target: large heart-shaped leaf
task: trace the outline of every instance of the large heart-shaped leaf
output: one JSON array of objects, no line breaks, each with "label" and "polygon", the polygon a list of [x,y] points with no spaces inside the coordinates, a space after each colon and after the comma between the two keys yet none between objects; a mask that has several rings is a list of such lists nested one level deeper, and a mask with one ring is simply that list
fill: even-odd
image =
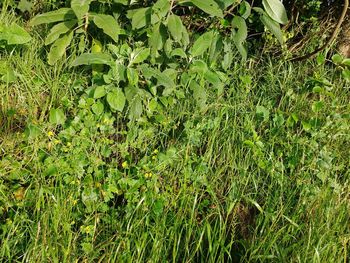
[{"label": "large heart-shaped leaf", "polygon": [[65,122],[66,118],[64,113],[62,109],[52,109],[50,110],[49,119],[50,123],[56,125],[63,125]]}]

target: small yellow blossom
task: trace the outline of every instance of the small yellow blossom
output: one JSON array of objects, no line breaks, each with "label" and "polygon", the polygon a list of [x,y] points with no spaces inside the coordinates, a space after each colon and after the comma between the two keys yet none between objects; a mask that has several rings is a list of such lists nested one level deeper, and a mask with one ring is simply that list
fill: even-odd
[{"label": "small yellow blossom", "polygon": [[151,178],[152,177],[152,173],[145,173],[145,178]]},{"label": "small yellow blossom", "polygon": [[158,154],[159,153],[158,149],[156,149],[152,152],[155,154]]},{"label": "small yellow blossom", "polygon": [[48,131],[47,135],[50,137],[54,136],[54,132],[52,131]]},{"label": "small yellow blossom", "polygon": [[60,140],[56,140],[55,139],[54,144],[56,144],[56,145],[61,143],[61,141]]},{"label": "small yellow blossom", "polygon": [[126,161],[125,160],[122,164],[122,167],[125,168],[123,169],[128,168],[128,162]]}]

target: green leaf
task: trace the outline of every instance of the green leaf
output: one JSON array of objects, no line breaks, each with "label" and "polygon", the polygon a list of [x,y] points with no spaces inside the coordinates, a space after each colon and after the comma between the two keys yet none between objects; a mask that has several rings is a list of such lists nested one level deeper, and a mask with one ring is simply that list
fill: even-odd
[{"label": "green leaf", "polygon": [[66,49],[70,44],[73,37],[73,31],[72,31],[68,34],[66,34],[54,42],[55,43],[51,46],[50,51],[48,54],[48,62],[50,65],[54,65],[65,53]]},{"label": "green leaf", "polygon": [[146,25],[150,23],[151,19],[151,17],[152,9],[148,7],[149,8],[142,8],[134,10],[129,10],[127,14],[127,17],[132,20],[132,28],[135,29],[139,29],[146,26]]},{"label": "green leaf", "polygon": [[223,18],[223,13],[218,4],[213,0],[191,0],[190,2],[205,12],[211,15]]},{"label": "green leaf", "polygon": [[193,58],[194,57],[195,57],[203,55],[209,48],[213,39],[214,35],[212,31],[210,31],[203,34],[196,40],[191,49],[190,52]]},{"label": "green leaf", "polygon": [[170,1],[168,0],[158,0],[152,7],[151,24],[154,24],[162,20],[168,13],[170,9]]},{"label": "green leaf", "polygon": [[207,97],[207,93],[204,87],[201,86],[196,82],[192,80],[189,86],[193,93],[193,96],[196,102],[198,107],[201,109],[203,109],[206,105]]},{"label": "green leaf", "polygon": [[140,48],[135,50],[131,53],[131,55],[129,65],[130,66],[134,64],[138,64],[143,62],[149,57],[150,53],[150,48]]},{"label": "green leaf", "polygon": [[275,21],[281,24],[286,24],[288,23],[288,19],[287,14],[285,8],[283,4],[280,0],[263,0],[263,5],[268,15]]},{"label": "green leaf", "polygon": [[126,101],[125,95],[124,95],[123,91],[119,88],[118,88],[107,94],[107,98],[106,98],[108,103],[111,108],[111,109],[116,110],[122,112],[124,108]]},{"label": "green leaf", "polygon": [[41,131],[38,127],[32,124],[29,124],[26,128],[24,133],[25,133],[26,138],[30,140],[31,139],[33,139],[39,136],[41,132]]},{"label": "green leaf", "polygon": [[27,0],[20,0],[20,1],[17,8],[22,12],[28,11],[29,12],[30,12],[33,6],[33,3],[32,3]]},{"label": "green leaf", "polygon": [[167,22],[168,29],[171,35],[176,42],[180,43],[181,41],[185,36],[184,34],[188,33],[187,32],[186,28],[184,26],[180,17],[172,14],[172,15],[169,16],[168,23]]},{"label": "green leaf", "polygon": [[96,26],[103,30],[104,33],[109,36],[116,42],[118,42],[118,36],[120,33],[120,27],[116,20],[113,16],[109,15],[99,14],[95,14],[93,20]]},{"label": "green leaf", "polygon": [[71,0],[71,7],[75,14],[78,19],[83,19],[83,17],[87,14],[89,10],[90,4],[92,0]]},{"label": "green leaf", "polygon": [[101,53],[85,53],[81,55],[73,61],[72,66],[86,65],[101,64],[111,65],[113,59],[109,54]]},{"label": "green leaf", "polygon": [[284,42],[284,41],[282,32],[280,26],[276,21],[272,20],[269,16],[263,15],[261,15],[260,18],[263,23],[266,27],[266,28],[272,32],[280,43],[282,46]]},{"label": "green leaf", "polygon": [[143,110],[142,105],[142,104],[141,100],[139,96],[135,96],[133,100],[131,101],[130,106],[129,115],[129,119],[132,120],[139,119],[141,116]]},{"label": "green leaf", "polygon": [[[245,45],[244,47],[244,43],[246,40],[248,32],[246,22],[243,18],[239,16],[235,16],[232,21],[233,30],[232,31],[232,37],[237,48],[244,60],[246,60],[247,56],[247,51]],[[237,28],[237,30],[234,29]]]},{"label": "green leaf", "polygon": [[104,86],[99,86],[95,89],[94,94],[94,98],[96,99],[104,97],[106,93],[106,91]]},{"label": "green leaf", "polygon": [[33,26],[42,24],[46,24],[68,20],[74,19],[76,17],[75,14],[71,8],[62,8],[60,9],[35,16],[30,22],[30,25]]},{"label": "green leaf", "polygon": [[8,44],[9,45],[13,45],[24,44],[30,41],[31,39],[31,37],[27,31],[15,23],[14,23],[9,26],[4,28],[3,32],[0,31],[0,40],[6,40]]},{"label": "green leaf", "polygon": [[104,110],[104,106],[102,102],[101,101],[97,101],[99,102],[94,103],[91,108],[94,114],[95,113],[96,115],[100,115],[102,114]]},{"label": "green leaf", "polygon": [[49,115],[49,120],[51,124],[58,125],[63,125],[65,122],[66,118],[64,113],[62,109],[51,109]]},{"label": "green leaf", "polygon": [[45,40],[45,45],[48,45],[52,43],[57,40],[60,36],[61,35],[67,33],[70,29],[74,28],[73,27],[77,22],[77,20],[69,20],[60,23],[52,27],[50,31]]}]

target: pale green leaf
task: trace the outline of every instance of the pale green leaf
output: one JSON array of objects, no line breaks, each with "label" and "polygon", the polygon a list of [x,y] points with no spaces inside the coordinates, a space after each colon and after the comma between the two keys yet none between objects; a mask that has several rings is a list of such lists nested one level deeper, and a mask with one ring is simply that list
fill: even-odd
[{"label": "pale green leaf", "polygon": [[105,87],[103,86],[99,86],[95,89],[94,94],[94,98],[97,99],[104,97],[106,93]]},{"label": "pale green leaf", "polygon": [[142,48],[134,50],[131,54],[129,65],[130,66],[134,64],[142,63],[144,61],[149,57],[150,53],[150,48]]},{"label": "pale green leaf", "polygon": [[278,23],[268,16],[264,15],[261,15],[260,18],[261,20],[268,30],[269,30],[273,33],[280,43],[281,45],[284,43],[283,34],[281,30],[280,26]]},{"label": "pale green leaf", "polygon": [[62,109],[51,109],[49,115],[49,120],[51,124],[58,125],[63,125],[65,122],[66,118],[64,113]]},{"label": "pale green leaf", "polygon": [[139,96],[135,96],[133,100],[132,100],[130,104],[129,115],[129,119],[133,120],[138,119],[140,118],[143,110],[142,104],[141,100]]},{"label": "pale green leaf", "polygon": [[0,34],[0,40],[6,40],[9,45],[13,45],[24,44],[30,41],[31,39],[31,37],[27,31],[15,23],[14,23],[9,26],[4,28],[2,33],[1,31]]},{"label": "pale green leaf", "polygon": [[109,93],[108,93],[106,98],[108,103],[111,108],[111,109],[116,110],[122,112],[125,106],[126,100],[125,96],[123,92],[120,88],[116,88],[116,89]]},{"label": "pale green leaf", "polygon": [[172,14],[172,15],[169,16],[168,23],[167,22],[168,29],[171,35],[175,41],[180,42],[183,36],[183,27],[182,21],[180,17]]},{"label": "pale green leaf", "polygon": [[62,8],[60,9],[42,14],[36,16],[30,21],[30,25],[33,26],[42,24],[46,24],[68,20],[74,19],[76,17],[75,14],[71,8]]},{"label": "pale green leaf", "polygon": [[83,17],[87,14],[89,10],[90,4],[92,0],[71,0],[71,7],[75,14],[78,19],[83,19]]},{"label": "pale green leaf", "polygon": [[103,64],[110,65],[113,60],[113,59],[109,54],[101,53],[85,53],[81,55],[73,61],[72,66],[87,65],[99,64]]},{"label": "pale green leaf", "polygon": [[205,12],[211,15],[223,18],[223,13],[218,4],[213,0],[191,0],[190,2]]},{"label": "pale green leaf", "polygon": [[116,42],[118,41],[118,36],[120,33],[120,27],[116,20],[113,16],[109,15],[99,14],[95,14],[93,20],[96,26],[103,30],[103,32],[109,36]]},{"label": "pale green leaf", "polygon": [[66,34],[54,42],[50,49],[50,51],[48,54],[48,62],[50,65],[54,65],[65,53],[66,49],[70,44],[73,36],[73,31],[70,31],[72,32]]},{"label": "pale green leaf", "polygon": [[141,9],[132,10],[128,11],[127,16],[132,22],[132,28],[135,29],[139,29],[146,26],[146,25],[150,23],[152,10],[151,8],[139,8]]},{"label": "pale green leaf", "polygon": [[48,45],[52,43],[57,40],[60,36],[61,35],[67,33],[70,29],[74,28],[73,27],[77,22],[77,20],[69,20],[60,23],[52,27],[50,31],[45,40],[45,45]]},{"label": "pale green leaf", "polygon": [[195,57],[203,55],[209,48],[213,39],[214,35],[212,31],[202,34],[198,39],[197,39],[193,45],[193,46],[190,51],[190,52],[194,58]]},{"label": "pale green leaf", "polygon": [[275,21],[281,24],[285,24],[288,23],[288,19],[287,14],[285,8],[283,4],[280,0],[263,0],[263,5],[268,15]]}]

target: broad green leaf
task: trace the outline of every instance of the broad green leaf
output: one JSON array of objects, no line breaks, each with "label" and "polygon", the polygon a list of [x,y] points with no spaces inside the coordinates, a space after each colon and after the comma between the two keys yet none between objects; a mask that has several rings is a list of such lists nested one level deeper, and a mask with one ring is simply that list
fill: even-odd
[{"label": "broad green leaf", "polygon": [[207,97],[207,93],[204,87],[200,86],[196,81],[192,80],[189,86],[193,93],[193,96],[199,108],[202,109],[206,106]]},{"label": "broad green leaf", "polygon": [[244,1],[240,4],[239,11],[239,12],[242,18],[247,19],[248,19],[248,18],[251,14],[251,8],[250,4],[246,1]]},{"label": "broad green leaf", "polygon": [[218,4],[213,0],[191,0],[190,2],[205,12],[211,15],[223,18],[223,13]]},{"label": "broad green leaf", "polygon": [[275,21],[281,24],[285,24],[288,23],[288,19],[287,14],[285,8],[283,4],[280,0],[263,0],[263,5],[268,15]]},{"label": "broad green leaf", "polygon": [[63,36],[54,42],[50,49],[50,51],[48,54],[48,62],[50,65],[54,65],[65,53],[66,49],[70,44],[73,37],[73,31],[71,31],[68,35],[68,33]]},{"label": "broad green leaf", "polygon": [[132,10],[128,11],[127,16],[128,18],[132,20],[132,28],[135,29],[139,29],[146,26],[146,25],[150,23],[152,10],[149,6],[148,8],[141,8],[136,10]]},{"label": "broad green leaf", "polygon": [[171,35],[176,42],[180,42],[183,36],[183,31],[184,25],[183,27],[182,21],[180,17],[172,14],[169,17],[167,25],[168,25],[168,29]]},{"label": "broad green leaf", "polygon": [[81,55],[73,61],[72,66],[86,65],[101,64],[111,65],[113,59],[109,54],[101,53],[85,53]]},{"label": "broad green leaf", "polygon": [[158,22],[167,15],[170,9],[170,1],[168,0],[158,0],[152,7],[151,23],[154,24]]},{"label": "broad green leaf", "polygon": [[71,8],[62,8],[60,9],[42,14],[36,16],[30,21],[30,25],[33,26],[42,24],[46,24],[63,21],[66,20],[71,20],[75,18],[76,18],[75,14]]},{"label": "broad green leaf", "polygon": [[120,27],[116,20],[113,16],[109,15],[99,14],[95,14],[93,20],[96,26],[103,30],[103,32],[109,36],[116,42],[118,42],[118,36],[120,33]]},{"label": "broad green leaf", "polygon": [[49,120],[51,124],[58,125],[63,125],[65,122],[66,118],[64,113],[62,109],[51,109],[49,115]]},{"label": "broad green leaf", "polygon": [[31,39],[31,37],[27,31],[15,23],[14,23],[9,26],[4,28],[3,32],[0,32],[0,40],[6,40],[9,45],[13,45],[24,44],[30,41]]},{"label": "broad green leaf", "polygon": [[94,98],[97,99],[104,97],[106,93],[105,87],[103,86],[99,86],[95,89],[94,94]]},{"label": "broad green leaf", "polygon": [[95,103],[91,106],[92,111],[97,115],[101,115],[103,113],[104,109],[104,104],[100,101],[99,101]]},{"label": "broad green leaf", "polygon": [[79,20],[84,18],[83,17],[88,13],[90,5],[90,4],[92,0],[71,0],[71,7],[74,12]]},{"label": "broad green leaf", "polygon": [[123,92],[120,88],[117,88],[117,89],[107,94],[107,98],[106,98],[109,105],[113,110],[116,110],[122,112],[125,106],[126,100],[125,96]]},{"label": "broad green leaf", "polygon": [[280,26],[276,21],[272,20],[269,16],[263,15],[261,15],[260,18],[261,20],[268,30],[269,30],[273,33],[280,43],[282,46],[284,42],[284,41],[282,32]]},{"label": "broad green leaf", "polygon": [[45,40],[45,45],[48,45],[52,43],[57,40],[60,36],[61,35],[67,33],[70,29],[74,28],[73,27],[77,22],[77,20],[69,20],[60,23],[52,27],[50,31]]},{"label": "broad green leaf", "polygon": [[247,37],[248,33],[246,22],[243,18],[239,16],[235,16],[232,21],[232,25],[233,29],[232,34],[233,40],[240,43],[245,42]]},{"label": "broad green leaf", "polygon": [[132,100],[130,104],[129,115],[129,119],[131,120],[135,120],[140,118],[143,110],[142,104],[141,100],[139,96],[135,96],[133,100]]},{"label": "broad green leaf", "polygon": [[210,31],[203,34],[197,39],[193,45],[193,46],[190,51],[192,57],[195,57],[203,55],[205,51],[207,51],[211,44],[214,34],[212,31]]},{"label": "broad green leaf", "polygon": [[161,23],[156,23],[152,28],[148,41],[149,46],[151,50],[151,55],[153,58],[157,57],[158,53],[158,50],[160,50],[163,48],[166,36],[163,24]]},{"label": "broad green leaf", "polygon": [[142,48],[134,50],[131,54],[129,65],[130,66],[134,64],[142,63],[144,61],[149,57],[150,53],[150,48]]},{"label": "broad green leaf", "polygon": [[[246,22],[242,17],[236,16],[235,16],[232,21],[233,30],[232,31],[232,37],[234,41],[235,45],[240,53],[244,60],[246,60],[247,56],[247,51],[245,46],[244,45],[245,40],[246,42],[247,34],[247,27]],[[236,27],[237,29],[237,30],[235,29]]]},{"label": "broad green leaf", "polygon": [[185,58],[187,58],[187,54],[186,53],[183,49],[179,48],[175,48],[177,49],[174,49],[171,53],[172,58],[173,56],[177,56],[183,58],[187,59]]},{"label": "broad green leaf", "polygon": [[30,12],[34,4],[27,0],[20,0],[20,2],[18,4],[17,8],[23,12],[27,11]]},{"label": "broad green leaf", "polygon": [[26,128],[24,133],[25,133],[26,138],[30,140],[31,139],[33,139],[37,137],[41,134],[41,130],[36,126],[32,124],[29,124]]}]

